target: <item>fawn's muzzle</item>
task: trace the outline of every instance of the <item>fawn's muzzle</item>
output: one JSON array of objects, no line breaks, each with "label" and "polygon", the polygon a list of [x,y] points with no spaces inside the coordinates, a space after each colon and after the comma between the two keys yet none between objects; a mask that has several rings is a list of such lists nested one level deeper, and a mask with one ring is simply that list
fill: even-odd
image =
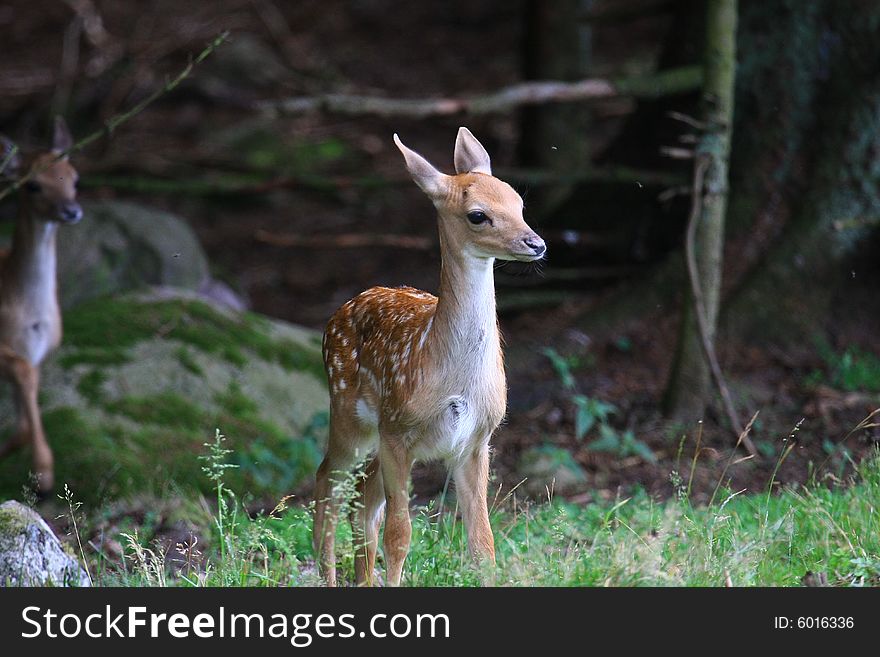
[{"label": "fawn's muzzle", "polygon": [[77,203],[68,203],[61,206],[59,210],[59,218],[63,223],[70,224],[78,223],[82,218],[83,214],[81,206]]},{"label": "fawn's muzzle", "polygon": [[524,261],[532,261],[541,258],[546,252],[547,248],[543,239],[534,232],[530,232],[520,239],[514,252],[516,259]]}]

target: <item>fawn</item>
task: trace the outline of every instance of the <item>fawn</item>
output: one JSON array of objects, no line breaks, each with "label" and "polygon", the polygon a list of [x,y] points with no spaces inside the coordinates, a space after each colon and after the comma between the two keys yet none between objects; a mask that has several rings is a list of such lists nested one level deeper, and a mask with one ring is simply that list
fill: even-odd
[{"label": "fawn", "polygon": [[56,234],[59,223],[76,224],[82,217],[82,210],[76,199],[77,173],[66,157],[58,158],[59,154],[71,146],[72,141],[64,120],[59,117],[55,122],[51,151],[38,154],[25,163],[17,154],[10,157],[12,143],[0,135],[0,163],[7,162],[0,176],[14,178],[27,168],[36,173],[21,188],[19,209],[10,250],[0,259],[0,376],[10,379],[19,417],[14,434],[0,449],[0,458],[28,443],[32,446],[34,471],[38,479],[38,490],[45,494],[53,488],[53,456],[43,429],[38,404],[39,366],[49,352],[60,344],[62,329],[57,293],[56,268]]},{"label": "fawn", "polygon": [[330,391],[330,426],[327,453],[316,474],[316,501],[313,538],[320,569],[328,585],[336,585],[334,544],[339,502],[334,486],[359,459],[376,450],[357,486],[359,500],[350,516],[354,533],[356,583],[371,585],[383,508],[387,505],[383,543],[388,585],[399,585],[411,535],[408,486],[413,460],[443,459],[452,470],[470,549],[476,561],[494,564],[494,538],[490,527],[486,500],[489,468],[489,440],[506,413],[506,381],[496,312],[493,270],[494,259],[532,261],[544,256],[546,244],[523,220],[523,200],[509,185],[492,176],[489,154],[464,126],[458,132],[454,153],[455,175],[445,175],[393,135],[411,176],[437,208],[442,261],[439,298],[411,287],[369,289],[342,305],[329,321],[323,338],[323,351]]}]

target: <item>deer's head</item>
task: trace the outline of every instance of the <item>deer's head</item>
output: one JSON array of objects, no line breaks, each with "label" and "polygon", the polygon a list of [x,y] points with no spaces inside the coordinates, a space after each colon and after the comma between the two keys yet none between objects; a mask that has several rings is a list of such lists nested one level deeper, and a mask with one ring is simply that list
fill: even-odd
[{"label": "deer's head", "polygon": [[395,133],[394,140],[404,157],[409,172],[417,184],[432,201],[439,212],[441,237],[447,249],[451,248],[456,253],[479,258],[496,258],[506,260],[532,261],[540,259],[546,252],[546,244],[527,224],[523,217],[523,200],[511,186],[492,175],[489,154],[467,128],[461,126],[457,136],[454,153],[455,175],[444,175],[423,157],[403,144]]},{"label": "deer's head", "polygon": [[[22,187],[22,203],[26,205],[30,215],[35,219],[49,222],[53,221],[70,224],[77,223],[82,217],[82,210],[76,199],[77,193],[78,174],[66,157],[58,159],[58,155],[72,145],[72,140],[66,124],[62,118],[58,117],[55,122],[52,143],[49,151],[39,153],[28,160],[21,158],[18,152],[13,155],[0,175],[11,179],[18,178],[26,169],[35,173]],[[13,144],[4,137],[0,136],[0,163],[6,160]]]}]

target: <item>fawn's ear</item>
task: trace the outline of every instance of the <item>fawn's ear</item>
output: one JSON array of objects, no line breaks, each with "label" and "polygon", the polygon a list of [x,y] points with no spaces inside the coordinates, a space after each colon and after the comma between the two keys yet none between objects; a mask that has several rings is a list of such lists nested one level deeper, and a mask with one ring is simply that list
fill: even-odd
[{"label": "fawn's ear", "polygon": [[445,195],[448,184],[448,176],[439,171],[423,157],[403,144],[395,132],[393,138],[395,143],[403,155],[409,172],[418,186],[431,198],[439,198]]},{"label": "fawn's ear", "polygon": [[59,115],[55,117],[52,143],[51,148],[53,152],[59,153],[69,149],[73,144],[72,138],[66,123],[63,117]]},{"label": "fawn's ear", "polygon": [[482,145],[466,127],[460,127],[456,139],[454,154],[454,161],[456,173],[460,174],[467,173],[480,173],[491,175],[491,164],[489,155]]},{"label": "fawn's ear", "polygon": [[0,178],[6,178],[11,179],[16,178],[19,174],[21,166],[21,161],[20,152],[12,141],[6,137],[0,134]]}]

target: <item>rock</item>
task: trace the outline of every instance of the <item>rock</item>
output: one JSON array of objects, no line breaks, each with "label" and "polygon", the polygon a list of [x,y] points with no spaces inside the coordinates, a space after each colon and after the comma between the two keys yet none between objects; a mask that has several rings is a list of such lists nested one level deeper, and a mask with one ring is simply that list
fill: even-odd
[{"label": "rock", "polygon": [[575,461],[570,452],[558,447],[547,444],[527,449],[520,457],[518,468],[518,474],[526,479],[523,488],[534,497],[546,496],[548,490],[555,494],[569,494],[583,489],[587,479],[583,468]]},{"label": "rock", "polygon": [[[185,219],[170,213],[129,202],[106,200],[83,203],[84,213],[82,221],[76,226],[60,228],[58,238],[58,281],[62,307],[70,308],[79,303],[108,294],[137,290],[152,286],[168,286],[197,292],[212,301],[219,302],[238,310],[247,308],[246,302],[227,285],[211,277],[206,256],[196,236]],[[0,247],[8,248],[11,238],[11,222],[0,236]]]},{"label": "rock", "polygon": [[33,510],[15,501],[7,501],[0,505],[0,586],[90,586],[89,578],[76,559],[66,552],[60,542],[40,515]]},{"label": "rock", "polygon": [[[145,292],[91,300],[64,312],[64,344],[43,364],[40,396],[44,427],[55,454],[57,486],[68,483],[78,499],[89,502],[175,485],[188,490],[208,491],[214,484],[204,476],[200,456],[218,428],[228,437],[226,446],[234,451],[229,460],[239,467],[226,471],[227,483],[238,493],[277,498],[312,481],[326,433],[328,401],[318,333],[247,312],[236,312],[189,292],[164,287]],[[24,450],[0,462],[0,495],[16,495],[27,480],[29,459]],[[0,435],[10,431],[12,409],[6,385],[0,388]]]},{"label": "rock", "polygon": [[197,291],[210,279],[208,261],[194,233],[185,220],[169,213],[122,201],[99,201],[83,203],[84,217],[77,226],[60,227],[58,241],[58,277],[62,306],[68,308],[84,301],[111,293],[133,290],[149,286],[168,286]]}]

